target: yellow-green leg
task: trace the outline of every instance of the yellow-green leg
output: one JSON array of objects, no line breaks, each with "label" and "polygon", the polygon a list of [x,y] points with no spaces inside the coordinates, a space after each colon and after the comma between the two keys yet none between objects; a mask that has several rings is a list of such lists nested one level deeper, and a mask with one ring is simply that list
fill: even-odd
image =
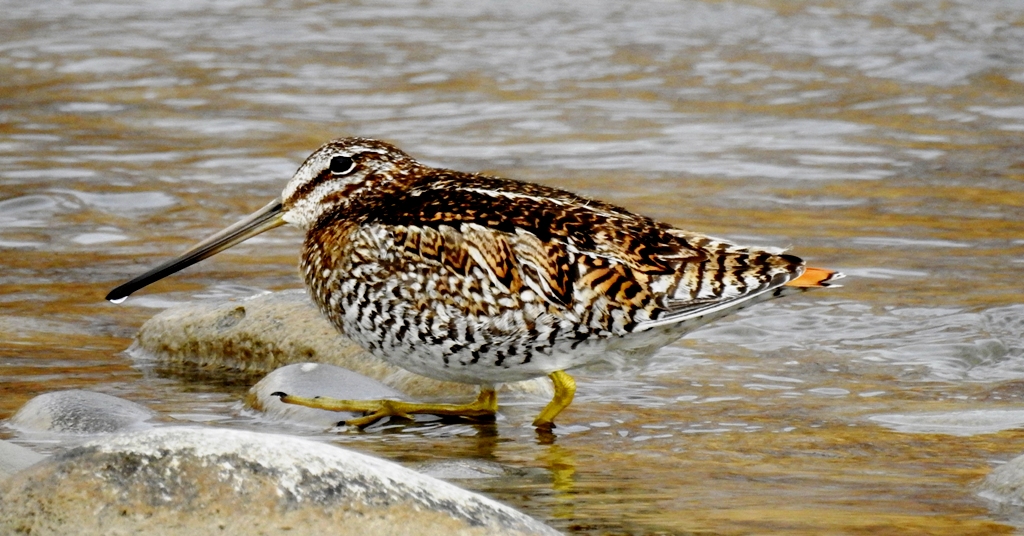
[{"label": "yellow-green leg", "polygon": [[553,420],[560,412],[570,405],[574,397],[576,386],[575,380],[564,371],[556,371],[548,375],[554,384],[554,396],[552,400],[542,411],[534,421],[533,425],[538,428],[549,429],[554,427]]},{"label": "yellow-green leg", "polygon": [[482,388],[476,400],[467,404],[442,404],[409,402],[396,400],[346,400],[321,397],[303,397],[286,394],[282,392],[275,392],[271,396],[278,396],[282,402],[318,409],[333,411],[362,412],[368,414],[363,417],[349,420],[344,424],[360,427],[365,427],[384,417],[393,416],[408,418],[412,414],[429,414],[445,416],[459,416],[474,417],[495,416],[497,409],[497,396],[494,388]]}]

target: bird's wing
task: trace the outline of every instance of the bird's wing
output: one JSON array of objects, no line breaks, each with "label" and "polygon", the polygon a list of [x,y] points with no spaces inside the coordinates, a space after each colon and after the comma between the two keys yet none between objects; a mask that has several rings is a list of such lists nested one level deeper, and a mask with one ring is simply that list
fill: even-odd
[{"label": "bird's wing", "polygon": [[446,178],[443,174],[377,206],[365,216],[365,222],[389,225],[396,233],[397,254],[437,263],[455,276],[466,276],[474,266],[485,268],[489,283],[504,292],[517,293],[529,288],[555,306],[571,309],[580,302],[622,311],[629,317],[623,324],[629,331],[680,321],[728,307],[768,292],[800,276],[804,269],[802,259],[766,249],[748,248],[698,234],[682,231],[618,207],[542,186],[476,175],[454,174]]}]

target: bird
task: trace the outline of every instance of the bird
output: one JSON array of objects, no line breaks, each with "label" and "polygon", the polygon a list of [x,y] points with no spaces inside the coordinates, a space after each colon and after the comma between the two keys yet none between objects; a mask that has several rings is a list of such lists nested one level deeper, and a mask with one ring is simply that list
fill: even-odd
[{"label": "bird", "polygon": [[539,430],[554,429],[554,420],[573,400],[577,384],[567,371],[596,362],[618,363],[650,354],[700,326],[758,302],[814,288],[835,286],[842,272],[813,267],[782,249],[745,246],[669,225],[604,202],[543,185],[425,165],[388,142],[351,136],[323,144],[303,162],[277,198],[242,220],[112,290],[105,298],[117,304],[139,289],[270,229],[289,223],[305,231],[298,268],[312,299],[337,330],[377,357],[412,372],[436,379],[479,385],[479,396],[470,403],[459,404],[382,400],[345,400],[274,392],[283,402],[323,409],[363,414],[346,424],[364,427],[386,417],[409,417],[414,414],[493,418],[498,408],[495,389],[498,384],[548,376],[555,394],[532,423]]}]

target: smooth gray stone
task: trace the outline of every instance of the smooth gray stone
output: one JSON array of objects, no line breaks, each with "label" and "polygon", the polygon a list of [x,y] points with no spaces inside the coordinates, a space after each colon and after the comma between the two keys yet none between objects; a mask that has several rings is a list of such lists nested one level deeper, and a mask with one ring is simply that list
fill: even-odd
[{"label": "smooth gray stone", "polygon": [[1024,529],[1024,454],[994,468],[982,482],[977,490],[979,496],[989,501],[989,509],[1003,521],[1015,527],[1020,534]]},{"label": "smooth gray stone", "polygon": [[982,483],[979,490],[982,496],[990,500],[1007,505],[1019,507],[1024,507],[1024,455],[1015,458],[1002,465],[995,468],[985,479]]},{"label": "smooth gray stone", "polygon": [[16,473],[46,458],[45,456],[27,448],[0,439],[0,481],[4,480]]},{"label": "smooth gray stone", "polygon": [[968,436],[992,433],[1024,426],[1024,409],[984,409],[980,410],[950,411],[938,413],[903,413],[874,415],[867,418],[899,432],[912,433],[946,434],[960,436]]},{"label": "smooth gray stone", "polygon": [[383,399],[410,400],[405,394],[371,378],[337,366],[313,363],[299,363],[278,368],[266,376],[250,389],[246,398],[246,404],[274,419],[323,427],[333,426],[342,421],[360,416],[354,413],[329,411],[282,403],[278,397],[271,394],[278,391],[301,396],[318,396],[354,400],[374,400]]},{"label": "smooth gray stone", "polygon": [[[143,324],[129,353],[175,364],[192,364],[202,367],[223,367],[238,370],[267,373],[282,366],[296,363],[315,362],[339,366],[380,381],[413,397],[448,397],[470,399],[477,394],[477,386],[435,380],[414,374],[382,361],[340,334],[321,314],[303,290],[292,290],[258,295],[242,300],[211,300],[184,304],[166,309]],[[500,387],[499,393],[550,398],[554,392],[546,377],[507,384]]]},{"label": "smooth gray stone", "polygon": [[0,533],[63,534],[199,534],[250,535],[261,534],[427,535],[558,534],[553,529],[507,506],[396,464],[323,443],[287,436],[214,428],[168,427],[108,436],[71,448],[0,483]]},{"label": "smooth gray stone", "polygon": [[107,433],[139,427],[155,415],[154,411],[136,403],[110,395],[82,390],[66,390],[47,393],[37,396],[30,400],[11,417],[9,424],[20,430],[28,432],[43,432],[63,434],[90,434]]},{"label": "smooth gray stone", "polygon": [[508,466],[493,461],[470,459],[454,459],[425,462],[412,467],[418,471],[430,476],[444,480],[461,480],[482,479],[503,478],[512,476],[521,477],[529,473],[526,469]]}]

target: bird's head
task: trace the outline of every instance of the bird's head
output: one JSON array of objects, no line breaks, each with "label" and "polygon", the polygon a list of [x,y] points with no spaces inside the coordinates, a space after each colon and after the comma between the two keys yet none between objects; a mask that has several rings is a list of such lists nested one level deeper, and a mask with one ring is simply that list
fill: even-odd
[{"label": "bird's head", "polygon": [[419,166],[416,161],[398,148],[381,141],[363,138],[344,138],[326,143],[309,156],[299,168],[285,187],[281,197],[283,221],[306,229],[310,228],[326,214],[335,213],[354,202],[358,202],[366,196],[375,194],[404,179]]}]

